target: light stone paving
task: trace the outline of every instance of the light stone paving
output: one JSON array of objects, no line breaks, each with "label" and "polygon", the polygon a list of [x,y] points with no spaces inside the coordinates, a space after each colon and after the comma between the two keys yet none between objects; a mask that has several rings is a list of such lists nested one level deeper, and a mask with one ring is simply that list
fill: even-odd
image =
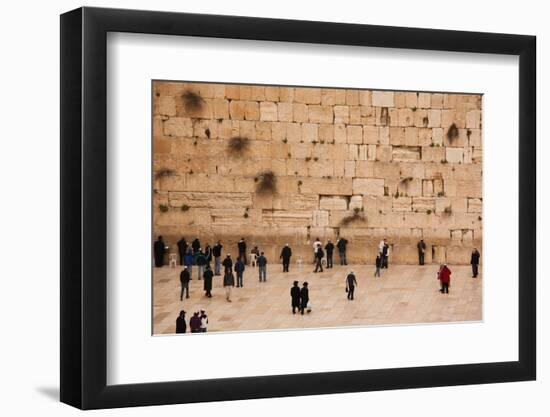
[{"label": "light stone paving", "polygon": [[[373,265],[336,266],[321,273],[313,273],[313,266],[308,264],[300,266],[291,263],[290,273],[282,273],[282,265],[268,265],[267,283],[258,282],[258,269],[248,266],[244,275],[244,288],[233,288],[232,303],[225,301],[225,292],[221,283],[222,277],[214,277],[213,282],[212,298],[204,297],[203,282],[197,280],[195,268],[190,286],[190,298],[180,301],[180,288],[179,275],[181,267],[171,268],[167,266],[153,269],[154,308],[153,315],[154,334],[175,334],[175,322],[180,310],[185,309],[189,332],[189,320],[193,312],[202,309],[206,310],[209,317],[208,331],[222,332],[353,326],[452,322],[482,321],[482,275],[471,279],[471,267],[463,265],[449,265],[452,272],[450,294],[444,295],[439,292],[439,282],[436,277],[438,264],[431,264],[423,266],[393,265],[387,270],[382,270],[382,278],[375,278]],[[294,280],[309,282],[312,313],[303,315],[292,315],[289,291]],[[348,301],[345,289],[345,278],[350,269],[356,273],[358,283],[354,301]]]}]

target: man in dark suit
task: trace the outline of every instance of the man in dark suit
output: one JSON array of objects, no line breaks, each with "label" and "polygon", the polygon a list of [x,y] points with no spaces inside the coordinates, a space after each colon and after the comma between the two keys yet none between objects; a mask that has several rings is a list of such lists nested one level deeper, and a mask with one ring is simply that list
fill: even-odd
[{"label": "man in dark suit", "polygon": [[180,265],[184,265],[184,258],[186,254],[188,245],[184,237],[182,237],[177,243],[178,250],[180,259]]},{"label": "man in dark suit", "polygon": [[352,270],[347,276],[346,278],[346,282],[347,296],[348,300],[353,300],[354,298],[354,292],[355,288],[357,285],[356,277],[353,272]]},{"label": "man in dark suit", "polygon": [[292,255],[292,251],[288,243],[283,248],[281,252],[280,258],[282,259],[283,267],[283,272],[289,272],[289,269],[290,259]]},{"label": "man in dark suit", "polygon": [[240,238],[242,239],[238,242],[238,247],[239,259],[240,257],[245,265],[247,264],[246,253],[246,248],[247,246],[245,241],[244,238]]},{"label": "man in dark suit", "polygon": [[300,291],[300,311],[303,316],[304,312],[304,311],[307,307],[309,300],[309,296],[308,283],[304,282],[302,287]]},{"label": "man in dark suit", "polygon": [[187,268],[188,267],[184,267],[180,274],[181,289],[180,298],[180,302],[183,298],[184,290],[186,293],[186,298],[189,298],[189,288],[190,274]]},{"label": "man in dark suit", "polygon": [[154,248],[153,246],[155,262],[155,267],[162,267],[164,263],[164,255],[166,248],[166,246],[163,240],[163,236],[159,236],[157,240],[157,241],[154,242]]},{"label": "man in dark suit", "polygon": [[325,247],[326,253],[326,265],[327,269],[329,268],[333,268],[333,255],[334,247],[335,247],[331,240],[329,239]]},{"label": "man in dark suit", "polygon": [[297,308],[300,312],[301,305],[300,307],[300,292],[299,283],[298,281],[294,281],[293,285],[290,290],[292,312],[294,315]]},{"label": "man in dark suit", "polygon": [[417,246],[418,251],[419,265],[424,265],[424,264],[426,245],[422,238],[418,243]]}]

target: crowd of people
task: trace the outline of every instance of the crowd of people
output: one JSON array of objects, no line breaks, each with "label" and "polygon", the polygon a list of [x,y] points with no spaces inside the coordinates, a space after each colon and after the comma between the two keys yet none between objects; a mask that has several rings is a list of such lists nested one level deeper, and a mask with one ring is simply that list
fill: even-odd
[{"label": "crowd of people", "polygon": [[[247,258],[247,243],[243,237],[237,243],[237,257],[234,261],[229,252],[222,261],[223,245],[220,240],[214,245],[207,244],[203,247],[197,237],[190,244],[182,237],[177,243],[180,263],[183,267],[180,276],[181,287],[180,300],[189,298],[189,284],[192,279],[194,267],[197,271],[197,280],[202,280],[205,297],[212,298],[213,276],[223,276],[222,280],[226,301],[232,302],[232,288],[244,288],[244,273],[248,265],[258,269],[258,282],[267,282],[267,259],[264,253],[255,245]],[[333,268],[333,255],[337,249],[341,266],[347,265],[347,249],[348,241],[341,236],[334,244],[329,238],[325,245],[318,237],[313,243],[313,255],[314,273],[323,272],[323,265],[328,269]],[[304,311],[311,312],[308,282],[303,282],[301,289],[298,281],[294,281],[290,291],[292,312],[294,315],[297,311],[303,315]],[[379,242],[376,255],[374,277],[381,278],[381,270],[389,268],[390,245],[385,237]],[[448,294],[451,281],[451,269],[445,264],[441,264],[437,274],[441,294]],[[202,309],[200,312],[194,312],[189,325],[191,333],[206,332],[207,316]],[[164,265],[164,255],[168,249],[160,235],[153,247],[156,268]],[[279,258],[281,260],[283,273],[289,273],[293,252],[288,242],[281,250]],[[345,288],[348,300],[353,300],[357,281],[354,271],[349,271],[345,278]],[[480,257],[479,251],[475,247],[471,254],[472,277],[477,279]],[[427,246],[422,238],[417,244],[419,266],[425,264],[425,254]],[[182,309],[177,319],[176,328],[177,333],[186,333],[185,313]]]}]

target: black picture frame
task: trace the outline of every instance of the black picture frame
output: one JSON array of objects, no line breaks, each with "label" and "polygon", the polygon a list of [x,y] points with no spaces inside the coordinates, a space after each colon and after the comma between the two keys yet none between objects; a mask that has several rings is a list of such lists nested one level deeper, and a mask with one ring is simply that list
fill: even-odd
[{"label": "black picture frame", "polygon": [[[96,8],[84,7],[61,15],[61,307],[61,401],[81,409],[89,409],[338,393],[532,380],[536,378],[536,44],[534,36],[303,21],[242,17]],[[107,252],[107,119],[106,102],[107,92],[106,49],[108,32],[120,32],[328,44],[514,55],[519,57],[519,257],[522,261],[519,275],[519,356],[517,361],[473,364],[248,377],[107,386]]]}]

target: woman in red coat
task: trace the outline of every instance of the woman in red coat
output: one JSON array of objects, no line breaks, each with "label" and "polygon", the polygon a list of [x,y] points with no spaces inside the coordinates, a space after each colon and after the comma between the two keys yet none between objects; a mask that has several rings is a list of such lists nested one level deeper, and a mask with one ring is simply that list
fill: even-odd
[{"label": "woman in red coat", "polygon": [[443,293],[449,293],[449,289],[451,272],[449,268],[448,268],[446,264],[443,264],[440,269],[438,273],[438,279],[440,280],[441,286],[440,292]]}]

